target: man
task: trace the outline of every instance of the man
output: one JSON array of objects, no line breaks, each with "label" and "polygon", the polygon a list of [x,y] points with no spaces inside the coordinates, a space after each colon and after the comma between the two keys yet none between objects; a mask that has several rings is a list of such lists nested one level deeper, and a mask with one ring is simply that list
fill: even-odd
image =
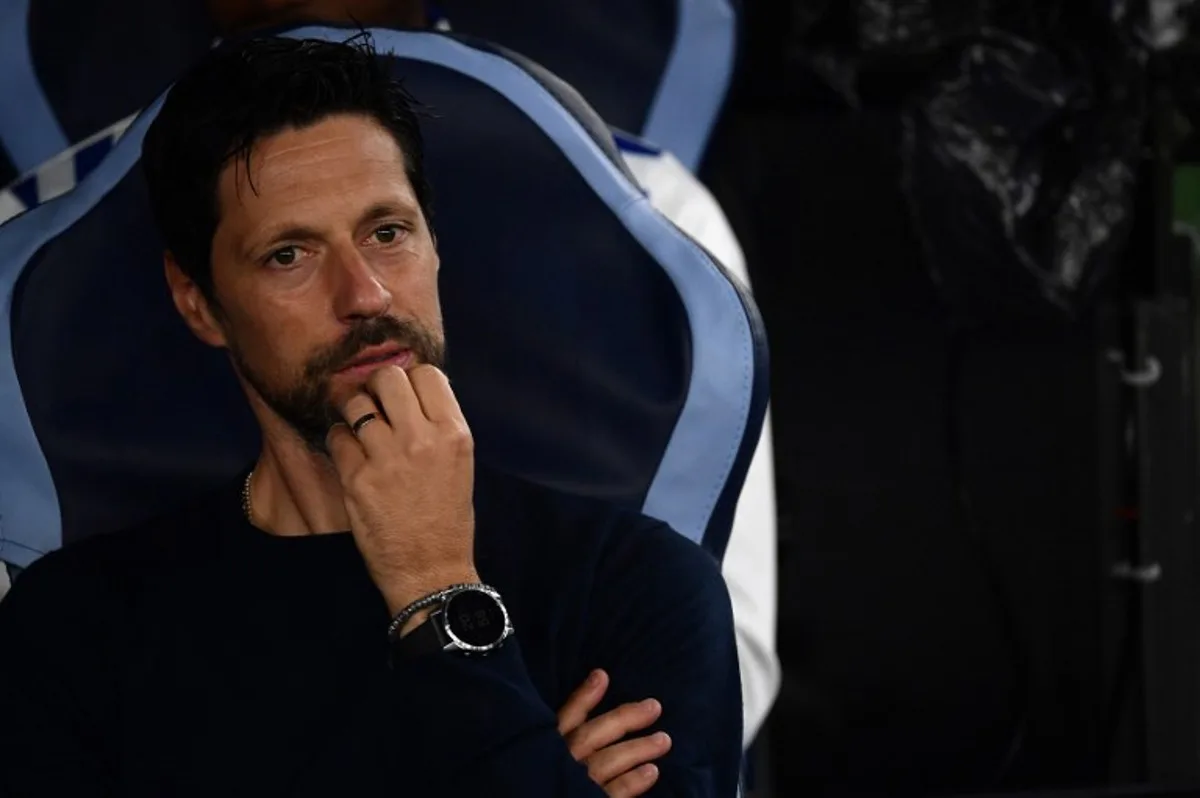
[{"label": "man", "polygon": [[95,538],[44,557],[21,575],[0,607],[0,716],[0,794],[20,796],[373,795],[600,796],[735,794],[740,757],[740,701],[731,609],[716,565],[705,553],[657,521],[520,482],[474,464],[470,431],[444,375],[435,247],[418,123],[406,97],[369,51],[352,45],[265,39],[219,48],[176,86],[145,139],[143,161],[153,207],[167,248],[166,275],[177,309],[200,340],[226,351],[262,429],[262,456],[238,482],[141,529]]},{"label": "man", "polygon": [[[743,694],[745,743],[751,742],[768,714],[780,684],[780,666],[775,652],[776,550],[774,483],[770,422],[768,418],[745,481],[722,569],[733,603]],[[700,182],[671,154],[628,134],[617,133],[614,137],[622,157],[657,209],[712,253],[736,277],[748,284],[748,274],[741,249],[718,204]],[[450,30],[450,21],[418,0],[206,0],[213,29],[223,36],[236,36],[261,27],[316,22],[325,22]],[[131,116],[82,141],[5,191],[0,189],[0,221],[66,191],[83,178],[87,165],[98,163],[132,121]]]}]

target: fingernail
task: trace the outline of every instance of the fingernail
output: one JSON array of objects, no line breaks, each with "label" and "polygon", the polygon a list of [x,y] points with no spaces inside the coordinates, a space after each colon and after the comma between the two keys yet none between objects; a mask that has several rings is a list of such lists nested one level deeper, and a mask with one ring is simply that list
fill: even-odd
[{"label": "fingernail", "polygon": [[671,740],[670,736],[664,732],[658,732],[653,735],[654,741],[656,744],[663,745],[669,744]]},{"label": "fingernail", "polygon": [[593,670],[587,679],[587,685],[590,687],[595,687],[599,686],[603,678],[603,673],[598,670]]},{"label": "fingernail", "polygon": [[657,777],[658,773],[658,768],[652,764],[648,764],[640,767],[638,771],[641,776],[646,779],[652,779]]},{"label": "fingernail", "polygon": [[648,699],[642,702],[642,706],[648,711],[653,712],[659,711],[660,707],[659,702],[654,699]]}]

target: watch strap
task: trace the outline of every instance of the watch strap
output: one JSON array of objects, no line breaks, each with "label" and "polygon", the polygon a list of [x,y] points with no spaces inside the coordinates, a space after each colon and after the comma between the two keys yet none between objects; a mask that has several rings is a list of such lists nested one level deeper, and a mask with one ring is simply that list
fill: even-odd
[{"label": "watch strap", "polygon": [[[469,656],[484,656],[498,648],[513,634],[511,619],[498,591],[484,583],[456,585],[425,597],[411,604],[395,617],[388,630],[389,650],[389,662],[394,665],[397,661],[408,660],[427,654],[442,651],[456,652]],[[448,614],[458,597],[472,593],[482,594],[492,601],[499,617],[493,619],[503,622],[496,640],[470,642],[472,612],[469,608],[460,612],[465,629],[456,631]],[[403,636],[398,632],[412,617],[424,609],[431,609],[428,618]]]},{"label": "watch strap", "polygon": [[396,614],[389,625],[387,632],[389,639],[397,637],[404,626],[414,615],[423,610],[436,605],[442,604],[450,597],[456,593],[466,589],[490,589],[485,585],[478,583],[459,583],[427,595],[409,604]]},{"label": "watch strap", "polygon": [[433,613],[405,636],[393,636],[390,642],[390,660],[393,665],[398,661],[408,660],[446,650],[446,641],[441,631],[442,619],[441,609]]}]

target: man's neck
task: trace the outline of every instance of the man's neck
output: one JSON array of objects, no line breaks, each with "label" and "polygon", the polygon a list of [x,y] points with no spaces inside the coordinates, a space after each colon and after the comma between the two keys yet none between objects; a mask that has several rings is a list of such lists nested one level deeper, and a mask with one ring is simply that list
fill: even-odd
[{"label": "man's neck", "polygon": [[288,430],[274,430],[271,424],[264,424],[262,452],[253,472],[250,485],[250,515],[254,525],[272,534],[284,536],[301,536],[343,531],[350,529],[339,478],[329,458],[314,452]]}]

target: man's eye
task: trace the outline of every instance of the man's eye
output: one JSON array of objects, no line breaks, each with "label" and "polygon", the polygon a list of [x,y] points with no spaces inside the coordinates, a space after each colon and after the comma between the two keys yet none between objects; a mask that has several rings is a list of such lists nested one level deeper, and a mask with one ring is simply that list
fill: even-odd
[{"label": "man's eye", "polygon": [[276,250],[271,253],[268,258],[268,262],[277,265],[288,266],[294,264],[298,256],[296,247],[292,246],[288,246]]},{"label": "man's eye", "polygon": [[393,243],[402,235],[403,231],[400,225],[385,225],[375,230],[373,236],[378,243],[385,244]]}]

